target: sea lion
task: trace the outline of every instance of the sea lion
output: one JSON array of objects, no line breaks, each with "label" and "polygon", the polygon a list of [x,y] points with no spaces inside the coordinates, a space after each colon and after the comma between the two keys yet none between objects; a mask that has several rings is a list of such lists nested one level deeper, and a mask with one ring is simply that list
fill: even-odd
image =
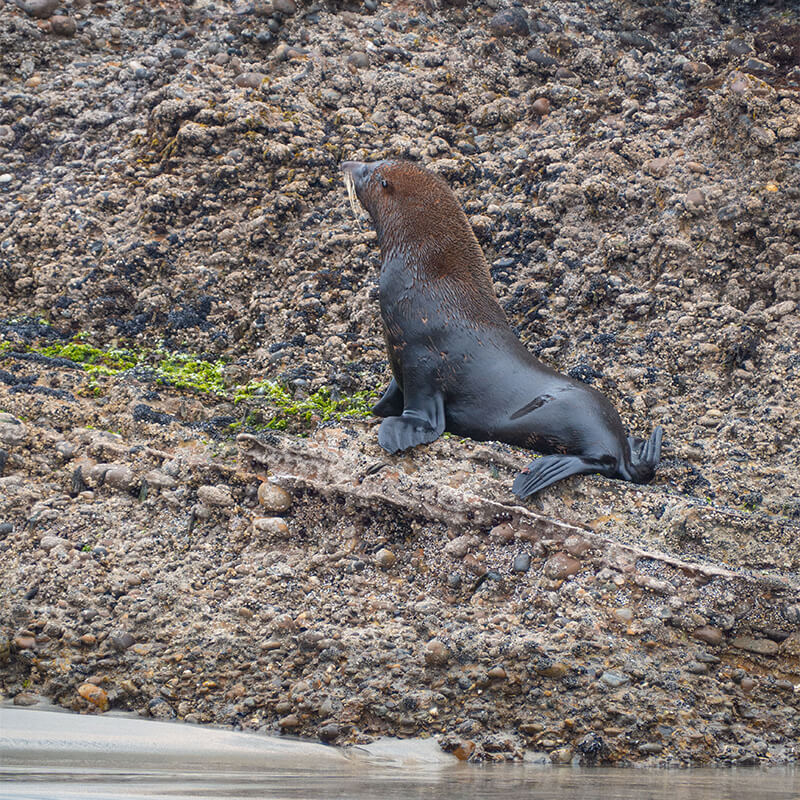
[{"label": "sea lion", "polygon": [[453,192],[442,178],[409,161],[387,160],[368,163],[347,161],[341,164],[350,195],[354,191],[375,225],[381,250],[380,309],[393,380],[373,411],[382,418],[378,443],[391,454],[436,439],[445,431],[479,440],[498,440],[547,454],[528,465],[515,479],[512,491],[522,499],[572,475],[590,473],[641,483],[651,481],[660,458],[662,428],[657,426],[647,441],[626,436],[620,417],[605,397],[590,386],[554,371],[532,355],[512,331],[494,292],[488,265],[475,235]]}]

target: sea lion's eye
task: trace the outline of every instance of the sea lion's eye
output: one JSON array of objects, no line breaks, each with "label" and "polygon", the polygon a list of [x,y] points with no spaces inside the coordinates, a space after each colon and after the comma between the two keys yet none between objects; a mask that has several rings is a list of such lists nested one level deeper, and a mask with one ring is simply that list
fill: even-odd
[{"label": "sea lion's eye", "polygon": [[388,183],[385,178],[381,177],[380,181],[381,183],[381,185],[384,189],[388,187]]}]

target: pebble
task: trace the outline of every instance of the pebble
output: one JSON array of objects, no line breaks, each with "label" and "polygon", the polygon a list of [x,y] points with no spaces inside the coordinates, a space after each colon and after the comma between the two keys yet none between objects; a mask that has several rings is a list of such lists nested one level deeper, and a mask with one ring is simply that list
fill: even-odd
[{"label": "pebble", "polygon": [[221,485],[208,485],[200,486],[197,491],[197,496],[201,503],[208,507],[229,507],[234,505],[234,501],[231,495],[231,491],[228,486],[220,484]]},{"label": "pebble", "polygon": [[533,103],[531,107],[534,113],[540,117],[543,117],[549,114],[551,106],[549,100],[544,97],[538,97]]},{"label": "pebble", "polygon": [[109,703],[106,691],[92,683],[87,682],[79,686],[78,693],[81,697],[104,712],[108,707]]},{"label": "pebble", "polygon": [[53,15],[53,14],[60,4],[60,0],[15,0],[17,6],[21,8],[25,13],[36,18],[42,19],[46,19]]},{"label": "pebble", "polygon": [[259,503],[264,509],[274,513],[282,513],[288,511],[291,506],[293,501],[293,497],[291,493],[279,486],[268,481],[264,481],[259,486],[257,495]]},{"label": "pebble", "polygon": [[613,688],[617,688],[630,682],[630,678],[625,674],[613,671],[604,671],[599,679],[607,685]]},{"label": "pebble", "polygon": [[76,33],[77,27],[75,19],[69,16],[55,15],[50,19],[52,30],[57,35],[68,37],[72,37]]},{"label": "pebble", "polygon": [[347,57],[347,63],[352,66],[358,68],[365,68],[370,66],[370,60],[368,54],[360,51],[354,51]]},{"label": "pebble", "polygon": [[645,172],[656,178],[662,178],[666,176],[672,165],[671,159],[664,157],[649,159],[649,160],[645,162],[644,167]]},{"label": "pebble", "polygon": [[298,728],[300,725],[300,720],[296,714],[292,713],[285,716],[279,720],[278,724],[281,729],[288,730],[292,730]]},{"label": "pebble", "polygon": [[255,517],[253,520],[253,526],[257,531],[269,534],[283,536],[289,533],[289,527],[285,519],[281,517]]},{"label": "pebble", "polygon": [[519,8],[509,8],[497,12],[489,21],[489,29],[492,34],[499,37],[516,36],[526,36],[530,33],[526,15]]},{"label": "pebble", "polygon": [[13,641],[14,645],[20,650],[33,649],[35,646],[35,639],[32,635],[22,634],[15,637]]},{"label": "pebble", "polygon": [[531,563],[531,558],[530,554],[524,553],[516,556],[513,562],[513,571],[521,573],[525,573],[530,569]]},{"label": "pebble", "polygon": [[319,728],[318,735],[321,740],[325,742],[330,742],[335,740],[340,735],[340,729],[338,724],[334,723],[327,723]]},{"label": "pebble", "polygon": [[445,545],[444,549],[447,554],[456,558],[463,558],[469,550],[473,538],[467,535],[462,535],[451,540]]},{"label": "pebble", "polygon": [[428,666],[439,667],[446,665],[450,659],[450,654],[448,649],[440,639],[431,639],[425,646],[423,653],[425,662]]},{"label": "pebble", "polygon": [[136,642],[136,641],[132,634],[126,631],[112,633],[109,639],[111,644],[117,651],[122,652],[133,646]]},{"label": "pebble", "polygon": [[549,558],[544,565],[544,572],[547,577],[553,580],[560,580],[576,574],[581,569],[581,562],[562,552],[558,552]]},{"label": "pebble", "polygon": [[53,535],[44,535],[39,542],[39,547],[49,552],[55,548],[72,549],[72,544],[69,540]]},{"label": "pebble", "polygon": [[14,179],[14,175],[10,173],[4,173],[0,175],[0,185],[6,185],[11,183]]},{"label": "pebble", "polygon": [[29,692],[24,691],[18,693],[14,696],[13,703],[15,706],[28,707],[38,704],[42,699],[39,695]]},{"label": "pebble", "polygon": [[769,639],[762,639],[746,636],[739,636],[734,639],[732,643],[733,647],[762,655],[773,656],[777,654],[780,646],[775,642]]},{"label": "pebble", "polygon": [[108,469],[105,473],[104,484],[120,491],[131,491],[135,478],[131,469],[125,466],[115,466]]},{"label": "pebble", "polygon": [[234,80],[235,85],[245,88],[251,88],[255,89],[260,87],[262,83],[267,77],[265,74],[258,72],[243,72],[236,76]]},{"label": "pebble", "polygon": [[375,555],[376,564],[384,568],[388,568],[394,565],[396,558],[395,554],[387,548],[381,548]]},{"label": "pebble", "polygon": [[566,765],[570,764],[573,758],[573,750],[569,747],[564,747],[553,750],[550,754],[551,763],[558,765]]},{"label": "pebble", "polygon": [[272,5],[275,11],[286,16],[291,16],[296,13],[297,7],[295,0],[272,0]]},{"label": "pebble", "polygon": [[695,629],[692,635],[696,638],[709,644],[715,646],[721,645],[724,640],[724,635],[721,629],[711,626],[702,626],[702,627]]},{"label": "pebble", "polygon": [[526,54],[526,58],[530,61],[540,66],[554,66],[558,64],[558,60],[538,48],[530,48]]}]

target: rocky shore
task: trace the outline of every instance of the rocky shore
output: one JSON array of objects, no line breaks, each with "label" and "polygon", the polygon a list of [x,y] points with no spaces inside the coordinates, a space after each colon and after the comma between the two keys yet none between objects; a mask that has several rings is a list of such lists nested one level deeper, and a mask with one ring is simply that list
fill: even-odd
[{"label": "rocky shore", "polygon": [[[47,699],[85,713],[127,708],[148,716],[288,733],[344,744],[383,736],[436,736],[445,750],[472,761],[535,758],[558,764],[764,764],[797,761],[800,736],[800,103],[800,20],[792,4],[733,2],[376,3],[350,4],[18,0],[0,5],[0,685],[19,706]],[[546,362],[606,392],[636,435],[665,426],[664,460],[653,485],[638,487],[593,476],[571,479],[521,507],[509,489],[527,454],[507,446],[448,437],[397,459],[381,452],[368,403],[389,381],[377,307],[378,252],[367,220],[353,218],[337,168],[341,159],[412,158],[443,174],[455,189],[488,257],[500,302],[525,343]]]}]

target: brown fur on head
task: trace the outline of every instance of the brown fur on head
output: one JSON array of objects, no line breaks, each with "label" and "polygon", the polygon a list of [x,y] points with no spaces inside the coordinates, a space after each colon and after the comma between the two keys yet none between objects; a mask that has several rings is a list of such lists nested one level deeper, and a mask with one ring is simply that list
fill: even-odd
[{"label": "brown fur on head", "polygon": [[357,188],[358,197],[370,215],[377,232],[384,260],[402,255],[416,274],[418,282],[432,286],[438,282],[446,282],[450,291],[455,291],[468,306],[464,309],[468,316],[485,323],[508,324],[505,316],[496,299],[487,263],[473,231],[454,193],[441,177],[411,162],[403,161],[385,161],[377,164],[366,182]]}]

